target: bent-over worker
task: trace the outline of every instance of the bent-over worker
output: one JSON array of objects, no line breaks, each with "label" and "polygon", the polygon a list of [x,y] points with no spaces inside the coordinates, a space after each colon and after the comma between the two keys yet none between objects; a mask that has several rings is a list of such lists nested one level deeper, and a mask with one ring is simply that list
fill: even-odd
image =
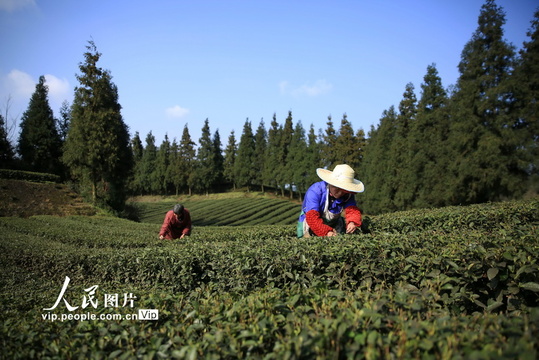
[{"label": "bent-over worker", "polygon": [[163,223],[159,233],[159,238],[172,240],[173,239],[181,239],[185,237],[190,235],[192,226],[190,214],[188,210],[184,206],[180,204],[176,204],[173,209],[167,212]]},{"label": "bent-over worker", "polygon": [[[323,181],[317,182],[310,186],[306,193],[302,206],[302,211],[299,218],[297,232],[298,237],[321,236],[334,236],[338,234],[353,233],[362,225],[362,217],[360,209],[357,206],[354,195],[364,191],[364,184],[359,180],[355,179],[355,171],[348,165],[344,164],[336,165],[333,171],[320,168],[317,169],[317,174]],[[344,211],[345,219],[340,215]]]}]

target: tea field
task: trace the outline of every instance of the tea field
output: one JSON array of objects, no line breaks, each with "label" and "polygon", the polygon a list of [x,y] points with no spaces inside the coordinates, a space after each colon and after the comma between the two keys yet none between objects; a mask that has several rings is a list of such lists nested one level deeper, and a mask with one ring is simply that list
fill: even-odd
[{"label": "tea field", "polygon": [[[27,218],[3,217],[0,222],[0,359],[77,359],[81,358],[114,359],[485,359],[537,359],[539,355],[539,201],[531,200],[388,214],[367,218],[370,232],[329,238],[295,238],[295,224],[278,220],[288,210],[272,211],[271,201],[259,206],[268,218],[266,224],[251,224],[240,202],[221,211],[214,206],[210,211],[216,215],[205,227],[201,215],[210,212],[203,204],[185,204],[200,221],[189,238],[169,242],[156,238],[164,212],[172,206],[147,205],[146,222],[139,223],[111,217],[85,216],[56,217],[44,215]],[[147,221],[154,210],[155,221]],[[280,225],[270,225],[272,217]]]},{"label": "tea field", "polygon": [[[301,204],[286,199],[257,196],[240,196],[239,192],[228,197],[208,200],[202,200],[198,197],[194,200],[188,199],[180,202],[190,211],[194,226],[213,226],[272,225],[290,225],[296,222],[300,212]],[[138,215],[141,222],[157,223],[161,224],[167,211],[171,210],[178,201],[140,202],[133,203],[138,210]]]}]

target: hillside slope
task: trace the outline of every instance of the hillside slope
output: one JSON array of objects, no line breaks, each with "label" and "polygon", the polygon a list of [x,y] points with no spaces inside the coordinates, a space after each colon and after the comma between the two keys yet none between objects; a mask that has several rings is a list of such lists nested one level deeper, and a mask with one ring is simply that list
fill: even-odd
[{"label": "hillside slope", "polygon": [[75,215],[96,215],[96,210],[90,205],[85,203],[80,196],[71,190],[65,184],[31,182],[20,180],[4,179],[0,179],[0,216],[4,217],[8,216],[23,217],[27,217],[35,215],[56,215],[60,216]]},{"label": "hillside slope", "polygon": [[296,201],[280,198],[245,194],[231,193],[228,198],[224,193],[221,197],[206,199],[198,197],[176,200],[170,200],[154,202],[140,201],[133,203],[138,210],[138,217],[141,222],[161,224],[167,211],[171,210],[176,203],[181,202],[190,212],[194,226],[231,226],[254,225],[290,225],[295,223],[301,210],[301,205]]}]

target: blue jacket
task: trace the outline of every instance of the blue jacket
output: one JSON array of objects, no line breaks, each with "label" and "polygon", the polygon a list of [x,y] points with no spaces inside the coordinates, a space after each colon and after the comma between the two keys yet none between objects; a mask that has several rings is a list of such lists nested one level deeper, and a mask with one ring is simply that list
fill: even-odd
[{"label": "blue jacket", "polygon": [[[310,186],[305,195],[302,207],[302,212],[298,220],[302,223],[305,219],[305,214],[311,210],[317,210],[323,217],[327,192],[329,191],[328,184],[324,181],[320,181]],[[350,194],[339,199],[336,199],[331,196],[329,198],[329,205],[328,210],[332,213],[337,214],[341,212],[346,208],[350,206],[357,206],[354,195]]]}]

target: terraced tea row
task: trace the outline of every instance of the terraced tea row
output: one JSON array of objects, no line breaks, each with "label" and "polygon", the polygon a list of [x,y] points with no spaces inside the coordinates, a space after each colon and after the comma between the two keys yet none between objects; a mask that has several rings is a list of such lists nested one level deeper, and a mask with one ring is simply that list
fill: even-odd
[{"label": "terraced tea row", "polygon": [[[239,198],[208,200],[182,201],[185,207],[189,209],[194,226],[210,226],[214,225],[225,226],[260,225],[285,225],[294,224],[297,220],[301,206],[297,203],[282,199],[241,197],[243,198]],[[139,210],[139,217],[141,222],[156,223],[162,223],[166,212],[170,210],[174,206],[175,202],[156,202],[154,203],[134,203]]]},{"label": "terraced tea row", "polygon": [[[538,358],[539,325],[539,201],[528,201],[399,213],[369,218],[371,233],[324,238],[296,239],[294,225],[216,226],[198,226],[190,238],[166,242],[157,239],[158,223],[138,223],[112,218],[39,216],[30,219],[0,218],[0,262],[4,270],[0,275],[0,345],[8,358],[52,357],[71,358],[80,356],[162,358],[471,358]],[[58,309],[48,312],[42,310],[56,301],[65,276],[71,277],[70,290],[65,293],[65,300],[77,305],[91,285],[98,285],[98,293],[131,293],[137,296],[135,308],[92,306],[86,308],[97,315],[110,314],[128,315],[139,309],[157,309],[160,319],[150,322],[121,319],[59,322],[44,319],[42,315],[62,313],[83,314],[81,309],[71,312],[61,302]],[[269,218],[274,211],[267,202],[265,212]]]}]

